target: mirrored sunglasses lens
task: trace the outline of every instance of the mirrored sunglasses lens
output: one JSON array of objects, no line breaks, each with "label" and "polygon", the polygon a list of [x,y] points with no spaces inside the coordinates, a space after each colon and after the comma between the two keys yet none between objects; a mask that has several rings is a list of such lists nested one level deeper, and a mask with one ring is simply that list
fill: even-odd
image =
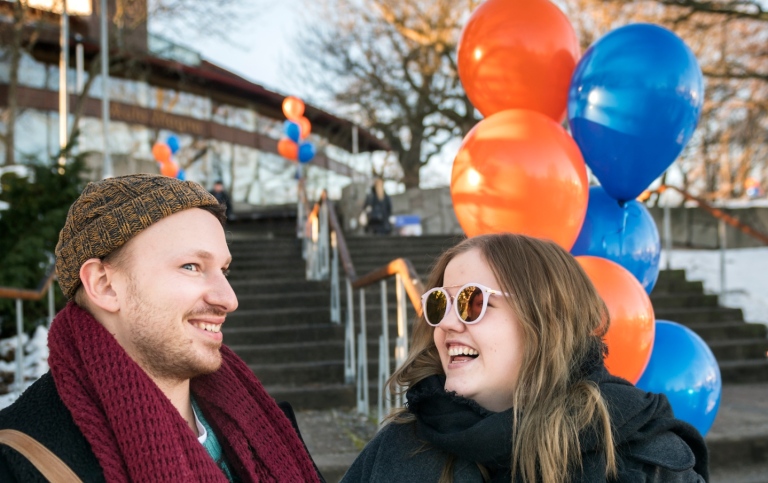
[{"label": "mirrored sunglasses lens", "polygon": [[445,293],[439,290],[437,290],[430,293],[426,300],[425,315],[427,322],[433,325],[437,325],[441,322],[445,315],[447,303],[447,299]]},{"label": "mirrored sunglasses lens", "polygon": [[456,302],[459,313],[460,319],[465,322],[474,322],[479,318],[483,308],[484,293],[480,288],[473,286],[468,286],[461,291],[456,298]]}]

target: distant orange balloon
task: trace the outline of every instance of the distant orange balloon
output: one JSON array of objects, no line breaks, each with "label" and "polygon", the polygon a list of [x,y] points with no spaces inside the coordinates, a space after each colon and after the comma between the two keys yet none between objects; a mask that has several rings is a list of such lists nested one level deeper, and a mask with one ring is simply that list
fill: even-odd
[{"label": "distant orange balloon", "polygon": [[481,121],[467,134],[454,161],[451,180],[451,194],[455,213],[462,228],[468,237],[489,233],[512,232],[553,240],[568,251],[577,239],[586,214],[588,195],[588,184],[586,168],[578,146],[559,124],[542,114],[527,110],[506,110],[493,115]]},{"label": "distant orange balloon", "polygon": [[152,148],[152,153],[156,161],[162,164],[168,163],[171,159],[172,152],[170,148],[167,144],[163,143],[156,143]]},{"label": "distant orange balloon", "polygon": [[458,46],[458,70],[461,82],[472,104],[486,117],[503,110],[516,108],[536,110],[558,122],[562,121],[566,113],[569,84],[580,55],[580,48],[578,39],[568,19],[556,5],[548,0],[487,0],[472,13],[462,32]]},{"label": "distant orange balloon", "polygon": [[279,154],[284,157],[290,160],[297,160],[298,154],[298,145],[289,138],[283,138],[278,142],[277,149]]},{"label": "distant orange balloon", "polygon": [[311,132],[311,122],[307,118],[302,116],[298,118],[295,122],[297,122],[300,128],[300,139],[306,139]]},{"label": "distant orange balloon", "polygon": [[628,270],[610,260],[592,256],[576,256],[576,260],[580,263],[608,308],[610,316],[610,326],[605,338],[609,353],[605,364],[611,374],[627,379],[634,384],[639,380],[651,356],[655,334],[655,316],[650,299],[643,287]]},{"label": "distant orange balloon", "polygon": [[283,112],[287,119],[294,121],[298,119],[303,116],[305,108],[304,102],[300,99],[294,96],[289,96],[284,99],[282,104],[282,108]]},{"label": "distant orange balloon", "polygon": [[179,167],[177,163],[173,161],[169,161],[161,164],[160,169],[161,174],[165,176],[174,178],[178,175]]}]

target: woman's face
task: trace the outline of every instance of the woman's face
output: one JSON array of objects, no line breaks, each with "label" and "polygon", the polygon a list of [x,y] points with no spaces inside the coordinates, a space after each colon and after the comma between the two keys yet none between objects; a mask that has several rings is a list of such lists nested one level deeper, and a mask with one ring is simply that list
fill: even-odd
[{"label": "woman's face", "polygon": [[[504,295],[480,294],[471,303],[482,303],[482,296],[489,296],[487,311],[477,324],[467,325],[460,321],[453,306],[447,313],[445,317],[434,330],[434,339],[446,377],[445,391],[455,391],[458,395],[472,399],[486,409],[499,412],[512,407],[512,396],[516,386],[522,358],[523,341],[522,330],[507,302],[503,300]],[[476,248],[456,256],[450,261],[444,272],[444,285],[451,296],[455,298],[458,288],[468,283],[478,283],[494,290],[501,289],[490,268]]]}]

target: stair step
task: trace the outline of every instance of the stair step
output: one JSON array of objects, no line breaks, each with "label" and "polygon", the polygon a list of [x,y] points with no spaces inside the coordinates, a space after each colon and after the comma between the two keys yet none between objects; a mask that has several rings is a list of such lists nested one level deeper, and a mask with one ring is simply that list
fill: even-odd
[{"label": "stair step", "polygon": [[227,345],[234,341],[238,345],[273,343],[306,342],[314,341],[318,343],[327,340],[343,340],[344,334],[344,328],[339,325],[323,324],[319,325],[303,325],[256,327],[226,327],[222,329],[224,340]]},{"label": "stair step", "polygon": [[717,295],[699,293],[695,292],[685,293],[672,293],[668,292],[658,293],[654,290],[650,296],[651,301],[655,311],[671,308],[694,307],[717,307],[719,299]]},{"label": "stair step", "polygon": [[718,361],[748,360],[750,359],[765,360],[768,352],[768,339],[753,338],[751,339],[736,339],[712,341],[707,343]]},{"label": "stair step", "polygon": [[301,387],[281,385],[266,385],[265,389],[278,402],[285,401],[289,402],[295,411],[310,410],[348,409],[355,406],[355,386],[342,384],[309,384]]},{"label": "stair step", "polygon": [[655,311],[655,315],[656,319],[666,320],[683,324],[702,323],[709,322],[720,323],[730,321],[743,321],[743,314],[741,309],[721,307],[684,307],[682,308],[666,308]]},{"label": "stair step", "polygon": [[[249,364],[250,368],[264,385],[275,384],[280,384],[288,386],[315,383],[321,383],[330,384],[344,381],[344,366],[343,353],[342,358],[334,360],[305,362],[290,362],[271,364]],[[370,380],[375,381],[378,368],[378,356],[374,360],[369,353],[368,373]],[[392,360],[390,371],[394,370],[394,360]]]},{"label": "stair step", "polygon": [[718,361],[721,373],[721,377],[724,383],[743,383],[768,382],[768,359],[752,359],[754,360],[732,361]]},{"label": "stair step", "polygon": [[736,321],[734,322],[712,323],[703,323],[683,324],[700,336],[707,342],[723,340],[756,338],[765,339],[768,337],[768,328],[762,324],[751,323]]},{"label": "stair step", "polygon": [[[276,343],[252,345],[228,345],[233,351],[248,364],[278,364],[283,363],[321,361],[332,361],[343,359],[345,347],[344,340],[331,340],[318,343],[318,341],[304,342]],[[369,356],[377,354],[379,349],[378,336],[368,338],[367,350]],[[389,347],[390,358],[394,359],[395,340],[391,336]]]}]

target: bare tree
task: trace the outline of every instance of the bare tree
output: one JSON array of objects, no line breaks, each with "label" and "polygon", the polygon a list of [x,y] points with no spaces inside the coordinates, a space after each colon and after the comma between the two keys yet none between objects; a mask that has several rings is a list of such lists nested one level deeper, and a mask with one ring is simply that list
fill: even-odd
[{"label": "bare tree", "polygon": [[403,172],[402,180],[407,188],[418,187],[420,179],[419,170],[450,140],[467,133],[479,118],[460,85],[456,62],[456,49],[463,23],[479,0],[329,0],[311,12],[315,20],[299,39],[306,82],[330,94],[328,100],[339,110],[348,109],[347,114],[384,137],[397,155]]}]

